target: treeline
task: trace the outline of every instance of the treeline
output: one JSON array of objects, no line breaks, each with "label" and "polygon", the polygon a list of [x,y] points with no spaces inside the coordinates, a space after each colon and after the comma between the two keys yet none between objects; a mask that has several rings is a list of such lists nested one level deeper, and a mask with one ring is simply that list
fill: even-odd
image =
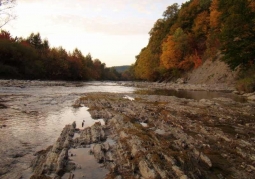
[{"label": "treeline", "polygon": [[0,36],[0,78],[4,78],[7,79],[11,78],[22,79],[36,79],[59,80],[125,80],[125,78],[113,68],[106,68],[106,65],[98,59],[92,59],[92,56],[89,54],[85,56],[82,54],[80,50],[76,49],[72,52],[68,52],[61,47],[55,48],[56,47],[50,48],[48,40],[43,40],[38,32],[37,34],[32,33],[29,37],[25,38],[13,38],[10,33],[5,31],[1,31]]},{"label": "treeline", "polygon": [[162,18],[157,20],[149,33],[150,37],[148,45],[141,50],[140,54],[136,56],[136,61],[132,68],[134,75],[136,79],[153,81],[160,80],[169,80],[197,67],[201,65],[204,60],[215,56],[218,52],[224,55],[222,59],[234,70],[239,65],[244,70],[254,69],[255,55],[255,0],[190,0],[180,6],[176,3],[168,7],[164,13]]}]

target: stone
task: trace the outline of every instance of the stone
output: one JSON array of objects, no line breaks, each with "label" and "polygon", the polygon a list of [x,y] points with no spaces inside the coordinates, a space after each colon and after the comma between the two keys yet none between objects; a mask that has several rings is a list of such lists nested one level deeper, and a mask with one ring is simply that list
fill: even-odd
[{"label": "stone", "polygon": [[255,101],[255,95],[250,95],[252,96],[248,96],[247,99],[253,101]]},{"label": "stone", "polygon": [[157,173],[156,175],[155,170],[151,169],[148,165],[146,161],[147,160],[142,159],[139,163],[139,170],[142,176],[147,179],[148,178],[155,178],[157,177]]},{"label": "stone", "polygon": [[98,163],[100,163],[104,162],[105,158],[103,151],[102,152],[103,149],[101,144],[95,144],[93,148],[93,153]]}]

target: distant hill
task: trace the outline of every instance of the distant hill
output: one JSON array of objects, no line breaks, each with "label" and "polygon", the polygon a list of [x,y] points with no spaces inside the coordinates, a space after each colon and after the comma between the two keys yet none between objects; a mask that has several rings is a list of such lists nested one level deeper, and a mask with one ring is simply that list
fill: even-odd
[{"label": "distant hill", "polygon": [[131,65],[124,65],[122,66],[116,66],[112,67],[115,68],[117,72],[121,73],[127,70],[130,66]]}]

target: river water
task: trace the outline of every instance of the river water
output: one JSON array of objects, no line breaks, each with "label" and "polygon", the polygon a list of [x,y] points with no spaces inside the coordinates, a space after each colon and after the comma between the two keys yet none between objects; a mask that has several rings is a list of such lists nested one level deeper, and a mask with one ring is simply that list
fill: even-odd
[{"label": "river water", "polygon": [[86,107],[78,108],[73,108],[72,103],[85,93],[92,92],[104,92],[127,93],[132,93],[136,88],[121,86],[115,83],[107,82],[109,83],[93,82],[88,83],[78,82],[53,82],[31,81],[5,81],[1,80],[0,95],[0,105],[1,103],[0,113],[0,178],[5,179],[14,179],[23,177],[26,178],[22,173],[29,168],[31,161],[34,157],[33,154],[38,151],[44,149],[55,142],[59,136],[63,128],[66,124],[70,124],[76,120],[78,128],[82,128],[82,121],[86,120],[84,127],[91,126],[95,121],[91,119]]},{"label": "river water", "polygon": [[[12,179],[26,178],[25,174],[30,165],[33,158],[34,158],[33,154],[40,150],[44,149],[56,141],[65,125],[76,121],[79,128],[82,128],[82,121],[85,120],[85,127],[91,126],[95,121],[91,119],[86,107],[74,108],[72,106],[77,99],[85,93],[92,92],[101,92],[122,93],[129,94],[141,89],[133,87],[127,87],[123,86],[118,83],[108,82],[76,82],[32,81],[4,80],[0,80],[0,179]],[[175,94],[167,94],[165,92],[159,95],[174,95],[178,97],[186,97]],[[207,95],[202,95],[202,98],[211,98],[209,91]],[[213,97],[221,96],[222,94],[213,95]],[[199,95],[201,99],[201,94]]]}]

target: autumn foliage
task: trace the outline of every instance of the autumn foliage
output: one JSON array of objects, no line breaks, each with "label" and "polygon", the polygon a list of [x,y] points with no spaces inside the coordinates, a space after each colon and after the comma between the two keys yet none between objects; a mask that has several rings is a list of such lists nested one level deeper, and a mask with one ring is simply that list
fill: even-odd
[{"label": "autumn foliage", "polygon": [[150,37],[148,45],[143,49],[137,57],[136,63],[134,64],[135,78],[145,80],[162,80],[162,78],[169,78],[177,74],[182,74],[199,67],[206,58],[211,58],[219,52],[225,55],[221,58],[233,69],[240,65],[246,69],[255,65],[255,30],[254,26],[255,18],[255,1],[251,0],[190,0],[180,6],[177,4],[170,5],[163,14],[162,18],[158,19],[149,33]]},{"label": "autumn foliage", "polygon": [[43,40],[38,32],[37,34],[32,33],[29,37],[25,38],[13,38],[9,32],[4,31],[0,31],[0,78],[34,79],[61,80],[121,80],[121,75],[113,68],[106,68],[106,65],[98,59],[92,59],[91,54],[84,56],[80,50],[76,49],[71,52],[67,52],[64,48],[60,47],[56,48],[57,47],[50,48],[48,40]]}]

